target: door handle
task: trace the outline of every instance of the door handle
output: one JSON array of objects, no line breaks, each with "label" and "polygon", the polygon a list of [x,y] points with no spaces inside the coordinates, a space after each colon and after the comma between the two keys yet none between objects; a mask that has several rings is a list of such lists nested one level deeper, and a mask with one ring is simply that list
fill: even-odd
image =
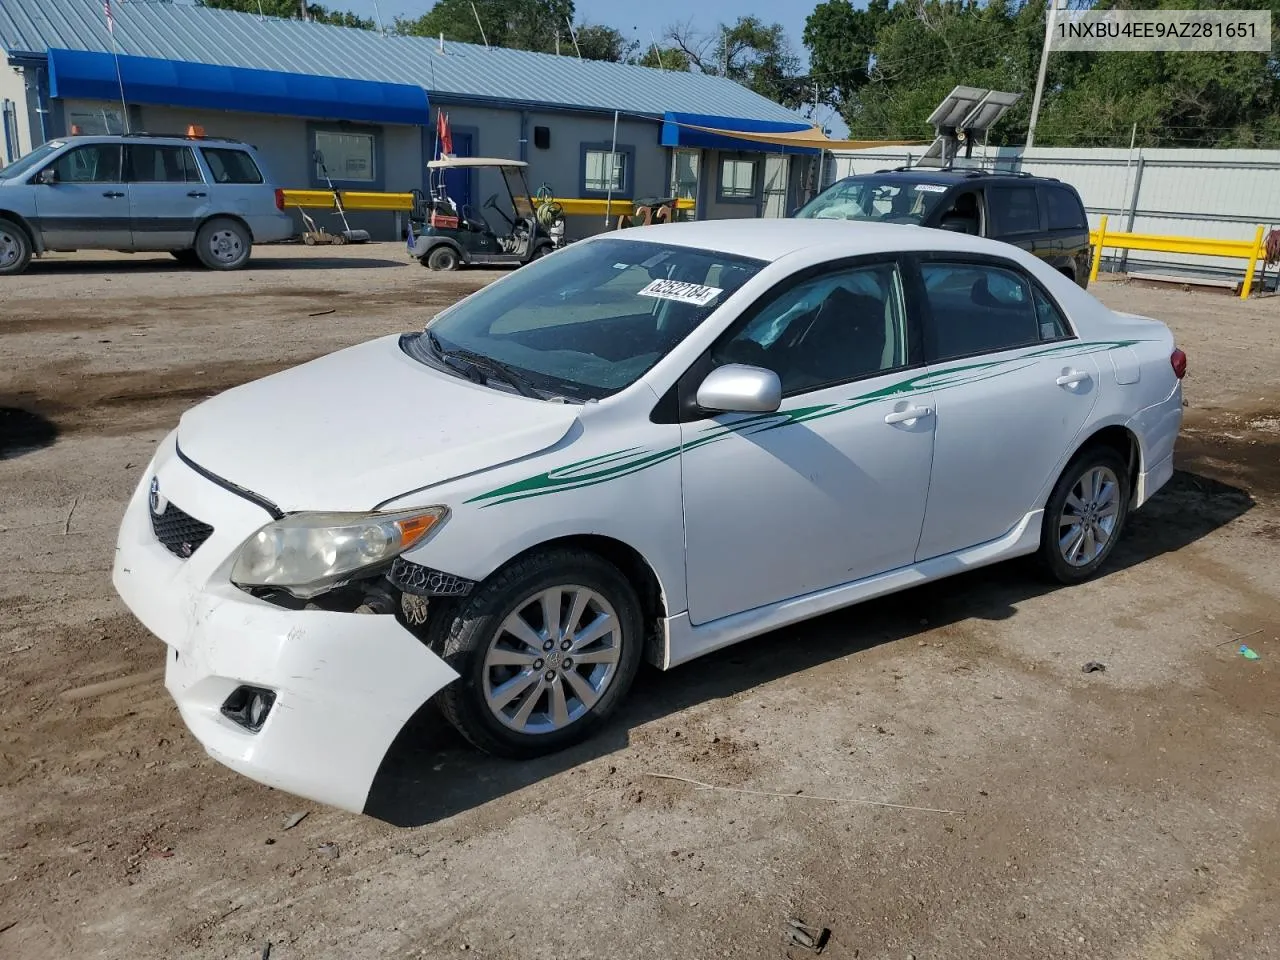
[{"label": "door handle", "polygon": [[110,198],[123,198],[126,194],[123,192],[111,191],[107,191],[103,193],[103,197]]},{"label": "door handle", "polygon": [[207,193],[198,191],[192,191],[187,193],[187,196],[191,198],[202,198],[207,196]]},{"label": "door handle", "polygon": [[933,415],[933,409],[930,407],[909,407],[902,410],[889,413],[884,419],[886,424],[894,424],[912,421]]},{"label": "door handle", "polygon": [[1086,371],[1071,370],[1056,378],[1056,384],[1064,387],[1077,385],[1091,380],[1090,376]]}]

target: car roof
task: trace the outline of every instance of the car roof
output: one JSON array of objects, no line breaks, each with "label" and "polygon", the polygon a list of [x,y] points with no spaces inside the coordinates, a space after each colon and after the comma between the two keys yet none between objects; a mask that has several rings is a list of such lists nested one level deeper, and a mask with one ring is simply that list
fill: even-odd
[{"label": "car roof", "polygon": [[1055,178],[1036,175],[1025,172],[995,171],[973,168],[934,169],[917,167],[884,169],[870,173],[854,174],[841,178],[841,181],[865,177],[871,177],[888,182],[899,181],[906,183],[929,183],[943,185],[953,185],[978,181],[1004,181],[1052,183],[1058,184],[1063,182]]},{"label": "car roof", "polygon": [[153,134],[142,132],[127,134],[79,134],[50,138],[50,141],[69,143],[85,142],[90,143],[152,143],[189,145],[200,143],[219,146],[229,144],[245,149],[253,149],[252,145],[230,137],[206,136],[189,136],[181,134]]},{"label": "car roof", "polygon": [[929,250],[979,253],[1017,260],[1018,249],[999,241],[914,225],[887,224],[828,219],[726,219],[660,224],[598,234],[596,238],[644,241],[711,250],[720,253],[772,262],[804,248],[819,247],[826,249],[832,257],[856,256],[880,253]]}]

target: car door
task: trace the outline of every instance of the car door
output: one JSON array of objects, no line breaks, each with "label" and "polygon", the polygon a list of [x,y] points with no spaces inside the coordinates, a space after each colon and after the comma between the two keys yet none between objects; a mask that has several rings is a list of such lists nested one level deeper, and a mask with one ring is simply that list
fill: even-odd
[{"label": "car door", "polygon": [[687,587],[691,622],[698,624],[859,579],[911,563],[923,520],[933,443],[932,398],[927,390],[912,390],[912,365],[919,366],[921,351],[906,314],[900,267],[890,258],[812,270],[767,294],[731,327],[689,373],[697,381],[720,364],[739,363],[774,369],[781,381],[784,397],[777,413],[716,415],[695,410],[682,423],[682,475],[686,532]]},{"label": "car door", "polygon": [[43,170],[53,172],[54,182],[45,184],[37,178],[36,207],[39,228],[46,248],[56,250],[73,250],[81,247],[131,251],[132,241],[129,225],[129,189],[122,176],[122,149],[119,143],[98,143],[76,146],[61,154]]},{"label": "car door", "polygon": [[189,249],[194,245],[197,226],[210,213],[209,190],[191,147],[133,142],[125,147],[126,170],[128,174],[130,195],[130,229],[136,250],[172,250]]},{"label": "car door", "polygon": [[987,235],[1002,242],[1008,243],[1044,259],[1049,259],[1053,255],[1047,240],[1039,198],[1033,184],[996,184],[986,188],[987,210],[989,219]]},{"label": "car door", "polygon": [[941,556],[1001,537],[1036,507],[1069,452],[1074,449],[1098,399],[1099,369],[1092,352],[1096,346],[1077,338],[1054,300],[1022,270],[1007,261],[940,255],[918,258],[911,291],[921,302],[928,381],[935,393],[936,421],[930,489],[917,560]]},{"label": "car door", "polygon": [[1047,183],[1039,187],[1044,201],[1045,217],[1052,240],[1054,255],[1053,265],[1079,282],[1085,281],[1090,263],[1090,249],[1089,230],[1086,215],[1078,196],[1064,186]]}]

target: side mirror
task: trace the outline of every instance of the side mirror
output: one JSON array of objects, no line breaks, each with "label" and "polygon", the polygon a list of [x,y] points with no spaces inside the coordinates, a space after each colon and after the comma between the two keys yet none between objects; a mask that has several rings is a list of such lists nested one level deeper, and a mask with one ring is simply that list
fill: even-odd
[{"label": "side mirror", "polygon": [[726,364],[715,369],[701,382],[696,395],[696,401],[701,408],[721,412],[775,412],[781,405],[781,385],[779,377],[774,371],[759,367],[740,364]]},{"label": "side mirror", "polygon": [[58,182],[57,174],[55,169],[51,167],[42,170],[38,177],[38,182],[45,185],[52,185]]}]

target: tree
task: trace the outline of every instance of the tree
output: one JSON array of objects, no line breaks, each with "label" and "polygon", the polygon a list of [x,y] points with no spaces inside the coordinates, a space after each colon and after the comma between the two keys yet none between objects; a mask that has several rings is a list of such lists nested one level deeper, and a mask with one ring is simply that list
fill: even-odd
[{"label": "tree", "polygon": [[[217,0],[198,0],[199,5],[212,8],[250,13],[262,13],[268,16],[283,18],[301,18],[302,0],[260,0]],[[365,29],[373,29],[377,26],[373,20],[363,18],[349,11],[332,11],[318,4],[306,4],[307,16],[314,21],[335,25]]]},{"label": "tree", "polygon": [[707,74],[725,76],[772,100],[794,108],[806,100],[805,84],[796,80],[801,60],[792,52],[782,24],[766,24],[755,16],[742,16],[732,25],[721,24],[717,33],[709,35],[699,32],[689,23],[673,26],[666,33],[666,39],[681,53],[691,69]]},{"label": "tree", "polygon": [[[584,59],[617,62],[626,62],[634,59],[638,44],[634,41],[628,41],[620,31],[609,26],[583,24],[575,28],[577,47]],[[568,41],[572,49],[572,37]]]},{"label": "tree", "polygon": [[442,33],[447,40],[542,52],[554,52],[558,36],[572,50],[572,41],[568,38],[567,23],[572,21],[575,12],[573,0],[439,0],[425,15],[411,20],[397,18],[395,28],[398,33],[436,37]]},{"label": "tree", "polygon": [[642,55],[633,61],[638,65],[678,72],[689,72],[692,68],[692,64],[687,55],[680,48],[673,46],[663,47],[650,45]]}]

